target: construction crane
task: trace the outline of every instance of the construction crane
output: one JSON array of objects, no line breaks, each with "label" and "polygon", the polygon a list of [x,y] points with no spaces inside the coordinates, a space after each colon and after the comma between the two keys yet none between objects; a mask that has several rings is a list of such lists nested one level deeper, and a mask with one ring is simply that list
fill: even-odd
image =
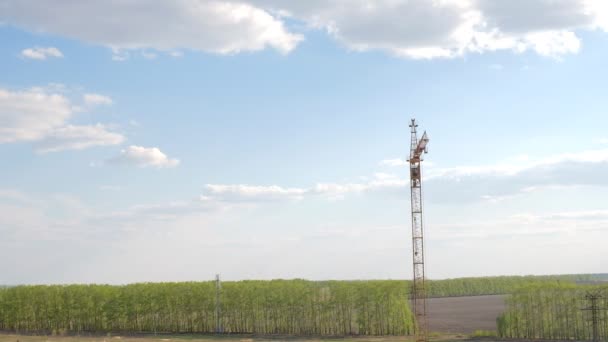
[{"label": "construction crane", "polygon": [[413,279],[411,293],[411,304],[416,322],[415,327],[416,342],[428,342],[428,330],[425,279],[423,225],[422,181],[421,167],[421,163],[423,159],[423,154],[428,153],[427,146],[429,140],[425,131],[419,141],[417,137],[417,125],[414,118],[409,126],[411,129],[411,147],[409,160],[410,168],[411,205],[413,260]]}]

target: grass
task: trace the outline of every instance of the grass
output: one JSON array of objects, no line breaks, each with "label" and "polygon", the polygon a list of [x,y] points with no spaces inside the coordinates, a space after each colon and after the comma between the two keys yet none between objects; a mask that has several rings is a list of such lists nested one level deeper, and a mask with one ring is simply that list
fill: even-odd
[{"label": "grass", "polygon": [[484,330],[476,330],[471,334],[471,338],[495,338],[497,337],[497,333],[496,331]]}]

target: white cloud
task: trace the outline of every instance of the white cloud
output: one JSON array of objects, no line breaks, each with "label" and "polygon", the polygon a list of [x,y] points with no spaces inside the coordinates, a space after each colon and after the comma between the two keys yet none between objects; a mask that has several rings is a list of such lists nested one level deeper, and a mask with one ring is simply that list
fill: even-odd
[{"label": "white cloud", "polygon": [[36,150],[41,153],[54,152],[65,150],[80,150],[96,146],[105,146],[122,144],[125,140],[125,137],[118,133],[108,131],[106,126],[99,124],[94,125],[84,126],[67,125],[63,127],[57,128],[52,131],[37,144]]},{"label": "white cloud", "polygon": [[[121,2],[80,2],[76,4],[63,0],[46,1],[44,7],[34,0],[6,0],[0,13],[0,21],[34,31],[58,34],[109,47],[113,50],[113,60],[121,61],[128,59],[130,50],[137,49],[157,50],[169,53],[182,49],[227,54],[260,50],[271,47],[283,53],[293,50],[303,38],[300,34],[290,32],[283,21],[284,17],[301,22],[312,28],[322,30],[349,49],[356,51],[381,50],[396,56],[418,59],[439,58],[451,58],[473,52],[478,53],[501,50],[510,50],[516,52],[530,51],[555,58],[580,51],[581,42],[576,33],[581,30],[608,30],[608,6],[604,0],[518,0],[506,1],[484,0],[316,0],[304,1],[262,0],[187,0],[165,1],[158,0]],[[145,51],[151,56],[155,52]]]},{"label": "white cloud", "polygon": [[[109,131],[107,127],[101,124],[93,125],[72,125],[68,122],[79,108],[73,105],[66,96],[59,92],[55,93],[50,92],[59,88],[54,85],[50,87],[37,87],[22,91],[12,91],[0,88],[0,143],[35,142],[39,152],[54,152],[69,149],[82,149],[94,146],[116,145],[122,143],[125,139],[121,134]],[[111,99],[96,95],[91,98],[92,102],[102,103]],[[85,95],[85,102],[89,102]]]},{"label": "white cloud", "polygon": [[[593,186],[608,186],[608,181],[605,176],[608,172],[608,149],[561,154],[544,158],[534,159],[527,156],[517,156],[504,163],[475,166],[463,166],[447,168],[435,168],[431,166],[424,171],[425,190],[427,199],[434,202],[453,202],[482,201],[497,202],[542,191],[569,188],[588,185]],[[207,184],[205,196],[209,199],[229,199],[235,201],[247,201],[288,200],[318,197],[334,200],[339,200],[353,194],[386,194],[409,197],[409,178],[392,174],[376,173],[366,182],[321,182],[306,188],[286,188],[275,185],[269,186],[218,184]],[[389,159],[381,163],[385,165],[399,165],[402,161],[398,159]]]},{"label": "white cloud", "polygon": [[307,190],[298,188],[284,188],[276,185],[266,186],[256,186],[239,184],[237,185],[229,185],[207,184],[205,188],[210,198],[215,199],[231,201],[265,201],[288,200],[293,200],[302,199],[307,192]]},{"label": "white cloud", "polygon": [[91,93],[86,93],[88,94],[84,94],[83,98],[86,105],[92,106],[101,105],[109,105],[113,104],[113,100],[110,97],[103,95]]},{"label": "white cloud", "polygon": [[[237,2],[214,0],[177,0],[173,1],[151,0],[85,2],[74,2],[62,0],[46,1],[43,6],[37,0],[9,0],[3,2],[0,13],[0,21],[33,31],[53,33],[119,50],[148,49],[167,51],[186,49],[223,54],[231,54],[246,51],[256,51],[271,47],[283,53],[293,50],[302,39],[301,35],[290,33],[285,27],[283,22],[266,11],[245,2]],[[115,53],[116,60],[123,60],[127,56]]]},{"label": "white cloud", "polygon": [[117,164],[134,165],[140,167],[146,167],[169,168],[175,167],[179,165],[179,160],[170,158],[159,149],[155,147],[148,148],[140,146],[132,145],[122,150],[119,156],[112,158],[107,161],[110,163]]},{"label": "white cloud", "polygon": [[379,50],[387,51],[395,55],[416,58],[449,57],[464,49],[471,39],[474,25],[479,21],[478,16],[465,1],[440,1],[418,0],[408,1],[382,0],[371,2],[364,0],[356,0],[344,1],[340,0],[296,2],[288,2],[272,0],[259,0],[254,3],[281,11],[293,17],[304,21],[314,28],[322,29],[349,48],[356,51]]},{"label": "white cloud", "polygon": [[409,162],[405,159],[396,158],[394,159],[386,159],[381,161],[379,165],[395,167],[402,166],[408,166],[409,164]]},{"label": "white cloud", "polygon": [[317,183],[310,191],[312,194],[321,195],[329,199],[334,200],[340,200],[344,199],[346,195],[356,193],[361,193],[365,191],[369,190],[369,185],[365,183]]},{"label": "white cloud", "polygon": [[275,185],[267,186],[248,185],[238,184],[234,185],[228,184],[208,184],[205,186],[206,192],[203,197],[208,200],[251,201],[258,201],[262,202],[267,201],[296,200],[320,196],[331,200],[343,199],[346,195],[366,192],[387,191],[404,188],[408,185],[408,181],[400,179],[397,176],[383,173],[377,173],[370,181],[363,183],[318,183],[311,187],[307,188],[288,188]]},{"label": "white cloud", "polygon": [[63,125],[71,116],[73,111],[72,106],[68,98],[60,94],[56,94],[48,93],[41,89],[33,89],[22,91],[11,91],[0,88],[0,143],[5,143],[21,141],[31,141],[40,140],[53,130]]},{"label": "white cloud", "polygon": [[540,55],[550,57],[559,58],[559,56],[570,53],[576,53],[580,50],[581,43],[580,41],[574,32],[566,31],[550,31],[546,32],[540,32],[527,34],[524,39],[525,43]]},{"label": "white cloud", "polygon": [[130,55],[128,51],[125,51],[116,47],[113,47],[111,48],[112,52],[112,60],[117,62],[121,62],[125,61],[129,59]]},{"label": "white cloud", "polygon": [[274,0],[253,0],[254,4],[303,21],[312,27],[322,29],[349,48],[356,51],[383,50],[394,55],[418,59],[425,58],[450,58],[470,52],[481,52],[501,50],[520,52],[531,50],[541,55],[555,57],[569,53],[576,53],[580,48],[580,41],[574,31],[582,29],[608,28],[608,7],[603,0],[520,0],[506,1],[484,0],[379,0],[371,2],[366,0],[342,0],[291,2]]},{"label": "white cloud", "polygon": [[62,52],[58,49],[54,47],[45,47],[47,48],[39,47],[33,48],[28,48],[21,51],[21,56],[25,58],[32,59],[41,60],[45,60],[49,57],[62,58],[63,56]]}]

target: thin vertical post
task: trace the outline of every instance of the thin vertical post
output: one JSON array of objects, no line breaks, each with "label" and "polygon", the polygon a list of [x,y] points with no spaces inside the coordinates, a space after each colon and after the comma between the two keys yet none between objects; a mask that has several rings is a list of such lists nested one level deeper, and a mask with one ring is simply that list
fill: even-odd
[{"label": "thin vertical post", "polygon": [[221,286],[220,275],[216,274],[215,280],[216,290],[215,310],[216,318],[216,333],[218,334],[222,333],[221,316]]}]

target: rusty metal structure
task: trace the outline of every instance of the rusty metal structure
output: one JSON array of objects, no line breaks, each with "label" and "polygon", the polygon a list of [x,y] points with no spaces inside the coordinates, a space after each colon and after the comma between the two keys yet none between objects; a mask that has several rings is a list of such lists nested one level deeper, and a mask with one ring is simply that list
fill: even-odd
[{"label": "rusty metal structure", "polygon": [[410,169],[411,203],[412,236],[413,256],[413,279],[411,293],[411,302],[412,310],[416,320],[415,333],[417,342],[428,341],[428,329],[425,278],[424,251],[423,207],[421,163],[423,159],[423,154],[428,153],[427,146],[429,140],[425,131],[419,141],[417,135],[417,125],[414,118],[409,126],[411,129],[411,145],[409,161]]}]

